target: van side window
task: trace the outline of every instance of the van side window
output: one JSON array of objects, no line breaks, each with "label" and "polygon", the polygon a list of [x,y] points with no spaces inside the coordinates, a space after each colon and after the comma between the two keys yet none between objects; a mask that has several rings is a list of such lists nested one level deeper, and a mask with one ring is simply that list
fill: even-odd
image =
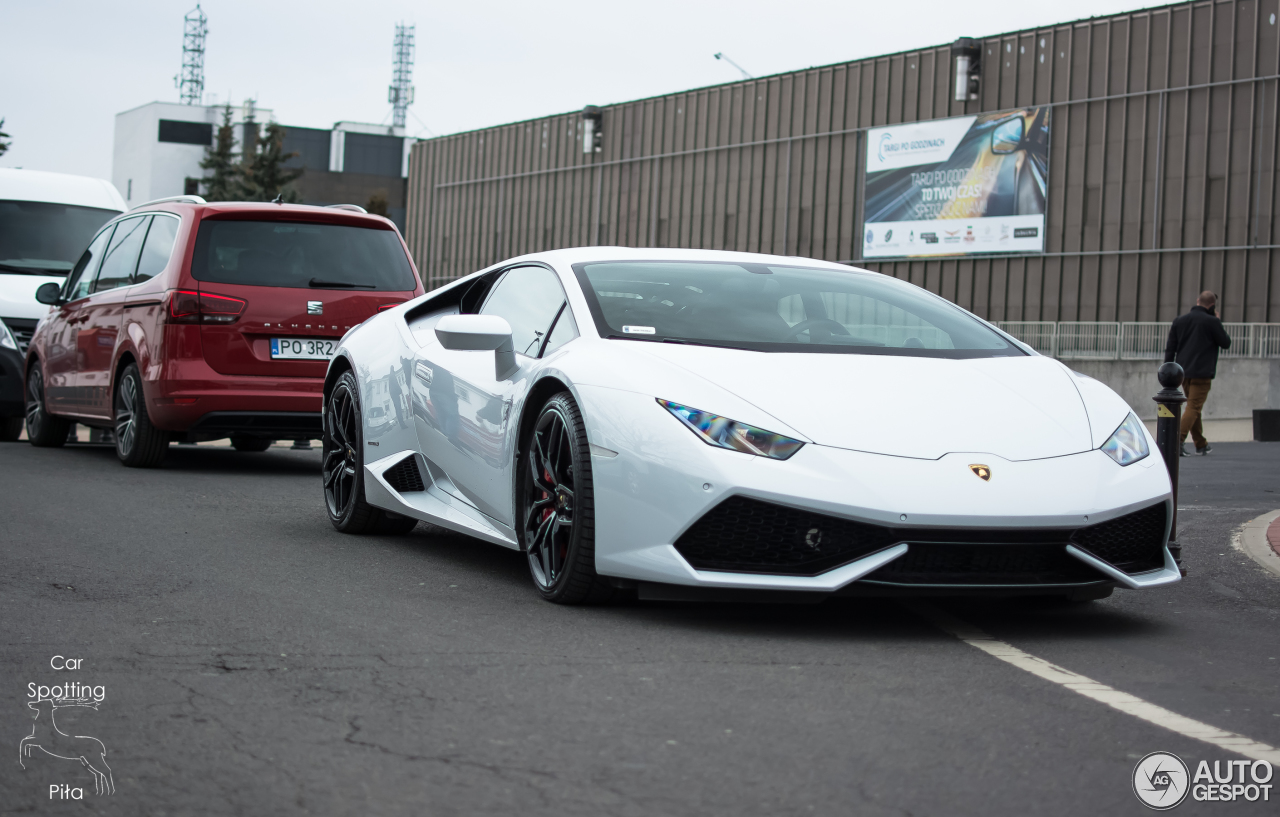
[{"label": "van side window", "polygon": [[102,260],[102,256],[114,230],[114,226],[109,226],[95,237],[78,261],[68,277],[65,292],[66,301],[72,301],[85,297],[90,293],[90,289]]},{"label": "van side window", "polygon": [[180,220],[177,218],[156,214],[146,236],[137,270],[133,279],[134,284],[148,280],[161,272],[167,267],[175,241]]},{"label": "van side window", "polygon": [[101,292],[129,284],[136,269],[141,248],[151,217],[146,216],[122,220],[117,225],[116,230],[105,256],[92,291]]}]

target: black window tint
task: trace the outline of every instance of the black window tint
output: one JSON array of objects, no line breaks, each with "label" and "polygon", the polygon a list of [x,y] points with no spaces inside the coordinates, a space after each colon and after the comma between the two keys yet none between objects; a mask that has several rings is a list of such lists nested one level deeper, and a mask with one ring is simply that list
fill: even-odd
[{"label": "black window tint", "polygon": [[570,308],[566,305],[556,322],[547,341],[543,354],[545,356],[561,346],[579,336],[579,332]]},{"label": "black window tint", "polygon": [[205,220],[200,224],[192,265],[192,274],[197,280],[220,283],[281,287],[378,291],[408,291],[416,288],[416,279],[397,233],[390,230],[341,225],[278,221],[239,221]]},{"label": "black window tint", "polygon": [[93,235],[119,213],[109,210],[39,202],[0,200],[0,263],[51,275],[63,275],[70,271]]},{"label": "black window tint", "polygon": [[200,145],[208,145],[212,144],[213,125],[209,123],[204,123],[159,119],[158,142]]},{"label": "black window tint", "polygon": [[529,356],[536,356],[557,313],[565,300],[563,291],[554,273],[542,267],[518,267],[507,272],[498,283],[479,314],[492,314],[505,318],[511,326],[514,350]]},{"label": "black window tint", "polygon": [[139,282],[148,280],[163,271],[168,263],[176,237],[180,221],[176,218],[158,215],[153,218],[151,226],[147,233],[134,281]]},{"label": "black window tint", "polygon": [[101,262],[104,251],[112,235],[114,227],[109,227],[96,236],[82,255],[68,277],[66,295],[68,301],[76,300],[87,296]]},{"label": "black window tint", "polygon": [[140,251],[151,216],[122,220],[117,225],[116,230],[105,256],[92,291],[96,293],[129,284],[137,265]]}]

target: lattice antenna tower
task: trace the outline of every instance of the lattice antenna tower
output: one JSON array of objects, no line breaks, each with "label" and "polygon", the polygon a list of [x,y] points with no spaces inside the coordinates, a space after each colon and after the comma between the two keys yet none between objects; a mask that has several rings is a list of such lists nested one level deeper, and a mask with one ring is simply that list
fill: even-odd
[{"label": "lattice antenna tower", "polygon": [[393,126],[403,128],[406,124],[407,107],[414,102],[414,88],[412,84],[412,77],[415,49],[415,26],[400,24],[396,26],[394,43],[393,81],[389,89],[388,101],[393,105]]},{"label": "lattice antenna tower", "polygon": [[180,91],[181,104],[198,105],[203,101],[205,41],[208,32],[207,18],[198,3],[196,8],[184,16],[183,62],[181,74],[175,78],[175,82]]}]

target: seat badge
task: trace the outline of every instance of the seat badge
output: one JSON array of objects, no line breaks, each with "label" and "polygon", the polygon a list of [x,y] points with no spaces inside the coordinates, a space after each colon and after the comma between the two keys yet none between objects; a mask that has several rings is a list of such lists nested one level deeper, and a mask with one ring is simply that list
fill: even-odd
[{"label": "seat badge", "polygon": [[989,466],[982,464],[970,464],[969,467],[972,472],[978,477],[984,481],[990,481],[992,475]]},{"label": "seat badge", "polygon": [[307,315],[319,315],[323,314],[323,302],[319,301],[307,301]]}]

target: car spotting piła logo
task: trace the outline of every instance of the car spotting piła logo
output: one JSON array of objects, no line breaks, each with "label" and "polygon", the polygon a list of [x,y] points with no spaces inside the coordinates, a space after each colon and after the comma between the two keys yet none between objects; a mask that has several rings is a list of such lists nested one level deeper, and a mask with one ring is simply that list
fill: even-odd
[{"label": "car spotting pi\u0142a logo", "polygon": [[1133,773],[1132,782],[1134,793],[1143,804],[1155,810],[1167,810],[1176,807],[1184,800],[1188,793],[1189,773],[1186,764],[1176,755],[1166,752],[1154,752],[1142,758],[1136,766]]}]

